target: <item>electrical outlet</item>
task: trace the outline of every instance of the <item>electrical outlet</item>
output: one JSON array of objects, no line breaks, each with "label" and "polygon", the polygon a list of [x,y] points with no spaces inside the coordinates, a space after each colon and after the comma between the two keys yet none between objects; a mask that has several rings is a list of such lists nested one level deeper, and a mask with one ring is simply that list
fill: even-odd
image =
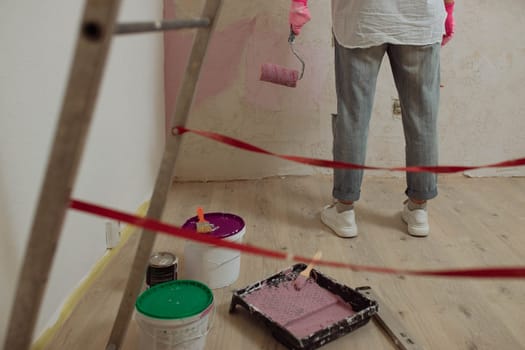
[{"label": "electrical outlet", "polygon": [[107,221],[105,225],[106,233],[106,243],[107,249],[112,249],[116,247],[119,243],[120,241],[120,223],[116,221]]},{"label": "electrical outlet", "polygon": [[392,111],[394,120],[395,119],[401,119],[401,107],[399,99],[393,99]]}]

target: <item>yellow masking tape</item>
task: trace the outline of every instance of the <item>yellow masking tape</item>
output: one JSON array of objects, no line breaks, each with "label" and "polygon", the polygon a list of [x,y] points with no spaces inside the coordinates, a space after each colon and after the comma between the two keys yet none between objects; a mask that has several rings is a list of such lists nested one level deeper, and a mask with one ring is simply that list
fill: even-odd
[{"label": "yellow masking tape", "polygon": [[[60,314],[57,320],[52,326],[45,330],[33,344],[31,348],[33,350],[40,350],[45,348],[46,346],[52,339],[55,334],[62,326],[69,317],[78,303],[93,283],[100,275],[104,269],[125,244],[136,229],[136,227],[131,225],[127,225],[123,228],[118,246],[108,251],[94,266],[89,274],[75,290],[66,300],[60,312]],[[149,200],[140,206],[136,213],[139,216],[145,216],[149,206]]]}]

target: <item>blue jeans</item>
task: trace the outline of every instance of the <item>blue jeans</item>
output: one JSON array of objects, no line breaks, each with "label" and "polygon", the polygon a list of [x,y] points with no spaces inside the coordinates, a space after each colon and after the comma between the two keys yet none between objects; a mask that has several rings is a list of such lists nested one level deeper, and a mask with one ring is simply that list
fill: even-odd
[{"label": "blue jeans", "polygon": [[[332,117],[334,160],[365,165],[367,139],[378,73],[385,53],[388,55],[401,106],[405,143],[406,166],[424,165],[433,166],[438,164],[437,120],[440,91],[440,43],[422,46],[384,44],[380,46],[350,49],[340,46],[336,40],[335,51],[335,63],[337,102],[337,114]],[[360,198],[363,170],[334,169],[333,198],[344,201],[356,201]],[[420,173],[407,172],[406,176],[407,188],[405,192],[408,197],[419,200],[427,200],[437,196],[437,174],[424,172]]]}]

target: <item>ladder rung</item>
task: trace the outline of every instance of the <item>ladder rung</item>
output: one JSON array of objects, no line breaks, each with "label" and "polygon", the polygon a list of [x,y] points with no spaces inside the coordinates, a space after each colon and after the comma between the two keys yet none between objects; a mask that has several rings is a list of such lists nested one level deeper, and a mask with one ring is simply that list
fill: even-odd
[{"label": "ladder rung", "polygon": [[137,22],[123,23],[117,24],[115,30],[115,34],[128,34],[161,31],[174,30],[187,28],[191,28],[206,27],[210,25],[210,20],[207,18],[199,18],[195,19],[185,19],[164,21],[144,22]]}]

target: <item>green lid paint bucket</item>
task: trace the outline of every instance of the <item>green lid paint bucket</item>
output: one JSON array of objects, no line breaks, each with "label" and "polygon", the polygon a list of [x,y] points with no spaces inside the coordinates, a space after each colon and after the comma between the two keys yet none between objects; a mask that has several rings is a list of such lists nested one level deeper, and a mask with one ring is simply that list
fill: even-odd
[{"label": "green lid paint bucket", "polygon": [[[240,270],[241,256],[239,251],[203,244],[193,241],[189,241],[185,243],[184,252],[184,262],[183,269],[185,278],[200,281],[204,283],[212,289],[222,288],[233,284],[238,278]],[[220,239],[238,243],[241,243],[246,231],[246,226],[244,220],[240,217],[234,214],[218,212],[205,213],[203,218],[211,224],[213,228],[211,232],[207,233],[203,233],[195,232],[195,235],[206,235]],[[187,220],[182,227],[191,230],[195,230],[198,222],[198,217],[196,216]]]},{"label": "green lid paint bucket", "polygon": [[210,328],[213,317],[214,303],[213,293],[205,284],[192,280],[177,280],[175,281],[162,283],[154,286],[142,293],[138,298],[135,305],[136,313],[135,317],[140,332],[139,350],[203,350],[206,342],[206,336]]}]

